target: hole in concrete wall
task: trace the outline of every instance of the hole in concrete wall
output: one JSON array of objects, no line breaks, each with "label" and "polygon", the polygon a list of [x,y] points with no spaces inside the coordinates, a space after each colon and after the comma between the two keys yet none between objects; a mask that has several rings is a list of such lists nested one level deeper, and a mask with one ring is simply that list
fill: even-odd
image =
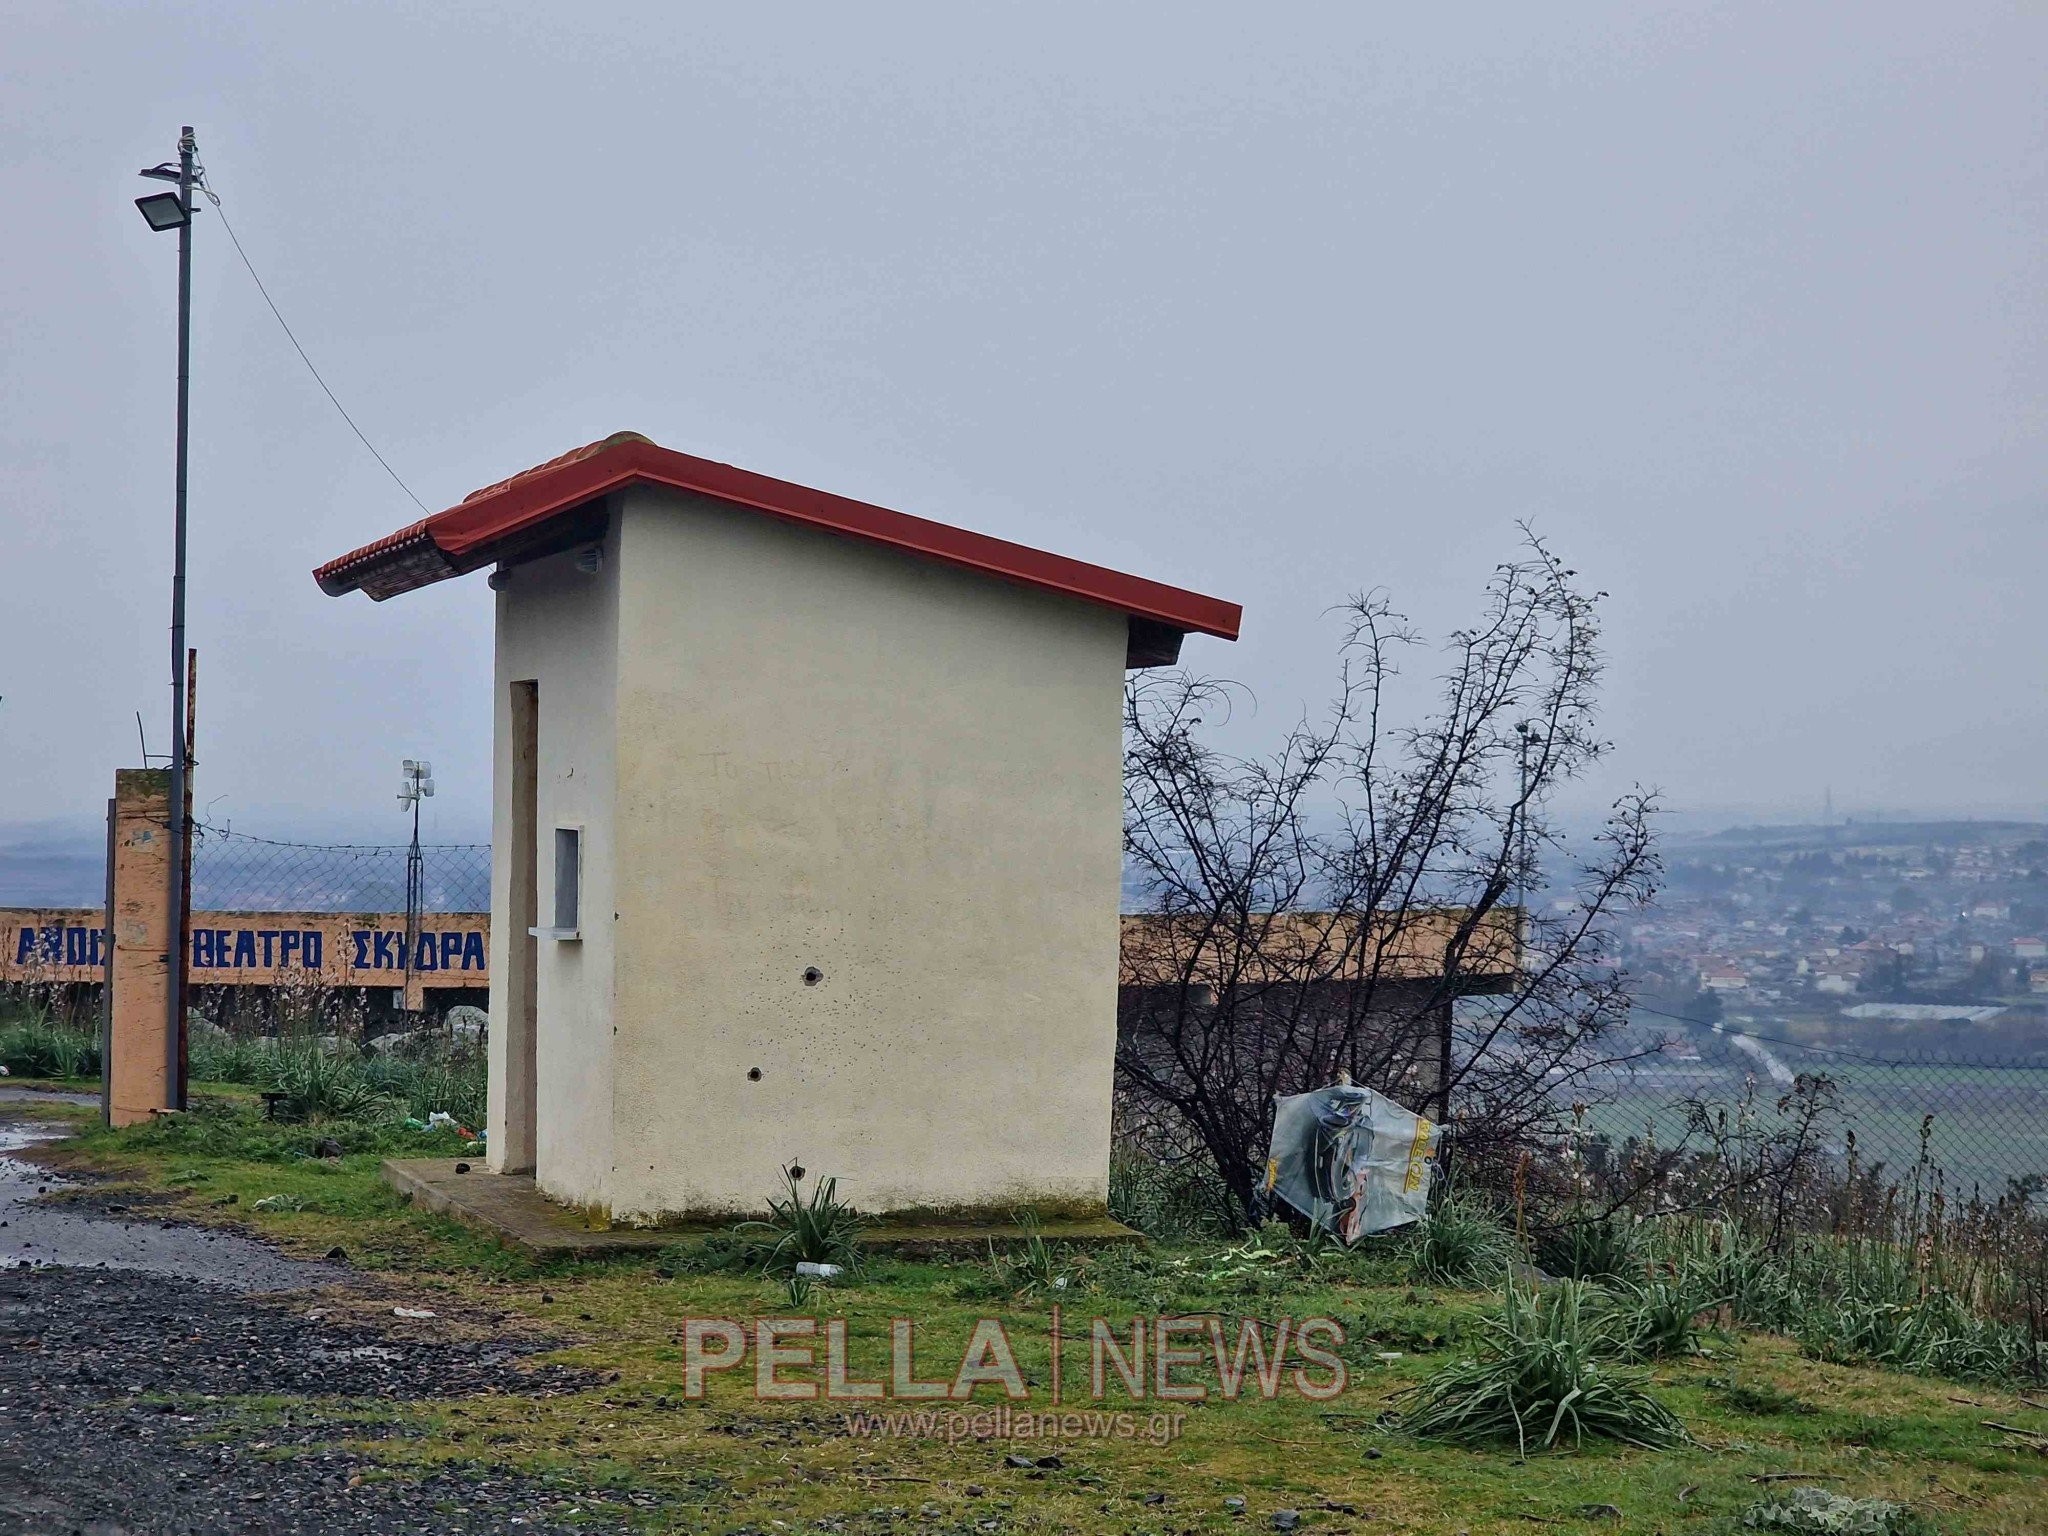
[{"label": "hole in concrete wall", "polygon": [[758,1067],[753,1067],[748,1070],[747,1075],[749,1081],[760,1081],[762,1077],[762,1070]]},{"label": "hole in concrete wall", "polygon": [[817,986],[823,979],[823,972],[814,966],[806,968],[802,974],[803,983],[807,986]]}]

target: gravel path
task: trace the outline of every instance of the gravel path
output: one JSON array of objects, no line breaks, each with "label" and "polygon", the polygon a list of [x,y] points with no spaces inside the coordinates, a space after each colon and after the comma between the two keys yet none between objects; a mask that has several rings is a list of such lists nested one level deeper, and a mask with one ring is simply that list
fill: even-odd
[{"label": "gravel path", "polygon": [[[633,1509],[655,1502],[540,1481],[482,1465],[450,1467],[418,1477],[390,1472],[337,1442],[391,1433],[386,1421],[393,1404],[497,1392],[532,1395],[579,1390],[592,1383],[587,1373],[521,1362],[537,1345],[487,1336],[481,1342],[442,1322],[400,1319],[369,1303],[361,1281],[328,1266],[302,1266],[340,1284],[320,1290],[259,1294],[213,1280],[151,1270],[148,1233],[172,1230],[136,1220],[88,1214],[71,1216],[65,1239],[100,1268],[46,1262],[75,1256],[60,1245],[0,1273],[0,1536],[214,1536],[218,1533],[318,1533],[322,1536],[461,1536],[483,1532],[586,1533],[628,1530]],[[292,1263],[250,1239],[233,1239],[277,1264]],[[24,1130],[0,1105],[0,1132]],[[126,1245],[93,1228],[128,1229]]]},{"label": "gravel path", "polygon": [[348,1272],[333,1266],[288,1258],[265,1244],[236,1234],[179,1223],[132,1219],[129,1205],[93,1200],[51,1203],[41,1197],[70,1187],[69,1182],[13,1154],[62,1137],[61,1125],[6,1119],[8,1105],[0,1102],[0,1267],[47,1264],[130,1270],[211,1281],[240,1290],[287,1291],[332,1284],[345,1279]]}]

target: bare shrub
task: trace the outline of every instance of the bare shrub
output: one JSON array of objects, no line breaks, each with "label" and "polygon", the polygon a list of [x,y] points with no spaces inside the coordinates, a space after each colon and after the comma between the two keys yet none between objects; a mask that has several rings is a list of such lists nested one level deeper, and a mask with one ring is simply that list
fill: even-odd
[{"label": "bare shrub", "polygon": [[[1417,637],[1376,592],[1347,603],[1335,695],[1321,715],[1300,721],[1269,755],[1236,757],[1214,745],[1214,724],[1237,693],[1230,684],[1177,671],[1137,674],[1126,696],[1126,860],[1146,910],[1126,923],[1118,1072],[1132,1135],[1200,1149],[1245,1212],[1253,1208],[1274,1096],[1324,1084],[1338,1071],[1454,1123],[1456,1152],[1469,1177],[1500,1179],[1532,1137],[1555,1128],[1561,1106],[1608,1060],[1608,1033],[1624,1019],[1629,991],[1613,957],[1612,916],[1648,900],[1659,875],[1648,792],[1624,795],[1586,846],[1571,848],[1550,809],[1552,796],[1608,752],[1594,725],[1601,664],[1594,595],[1531,533],[1522,557],[1495,570],[1477,624],[1450,636],[1435,703],[1411,724],[1396,722],[1390,686]],[[1453,1005],[1482,994],[1491,1001],[1478,1023],[1454,1025]],[[1546,883],[1539,868],[1569,871]]]}]

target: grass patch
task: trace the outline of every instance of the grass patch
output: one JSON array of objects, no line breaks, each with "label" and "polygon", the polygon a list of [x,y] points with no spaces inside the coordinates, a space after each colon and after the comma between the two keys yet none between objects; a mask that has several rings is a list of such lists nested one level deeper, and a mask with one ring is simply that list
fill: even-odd
[{"label": "grass patch", "polygon": [[[770,1215],[766,1221],[744,1223],[739,1230],[760,1237],[763,1269],[772,1276],[793,1277],[799,1264],[833,1266],[856,1275],[864,1262],[859,1239],[864,1220],[860,1212],[838,1196],[836,1177],[826,1177],[815,1182],[807,1195],[800,1186],[804,1171],[792,1165],[782,1170],[786,1191],[770,1200]],[[792,1291],[791,1300],[800,1301],[801,1297]]]},{"label": "grass patch", "polygon": [[0,1026],[0,1067],[5,1067],[10,1077],[68,1080],[98,1079],[101,1069],[101,1049],[97,1032],[70,1027],[41,1013],[25,1013]]},{"label": "grass patch", "polygon": [[1477,1353],[1446,1366],[1404,1395],[1400,1426],[1414,1436],[1460,1444],[1512,1443],[1525,1458],[1531,1449],[1577,1448],[1590,1439],[1608,1439],[1648,1449],[1672,1446],[1687,1437],[1675,1414],[1645,1388],[1644,1378],[1617,1365],[1629,1335],[1614,1323],[1616,1314],[1588,1304],[1582,1288],[1568,1284],[1532,1297],[1512,1284]]},{"label": "grass patch", "polygon": [[1499,1281],[1516,1255],[1512,1237],[1496,1214],[1475,1198],[1455,1190],[1437,1203],[1414,1229],[1411,1265],[1413,1277],[1421,1283],[1457,1287],[1489,1286]]},{"label": "grass patch", "polygon": [[1768,1380],[1748,1381],[1731,1378],[1712,1378],[1706,1384],[1731,1411],[1747,1417],[1764,1418],[1811,1415],[1817,1411],[1810,1402]]},{"label": "grass patch", "polygon": [[[1031,1397],[1017,1406],[990,1384],[956,1407],[977,1413],[1049,1405],[1053,1307],[1062,1308],[1064,1403],[1133,1416],[1126,1437],[1018,1442],[962,1434],[879,1440],[850,1433],[840,1403],[757,1399],[752,1356],[690,1399],[682,1333],[689,1318],[730,1318],[744,1329],[794,1310],[753,1235],[713,1232],[649,1258],[536,1266],[398,1201],[376,1176],[383,1155],[456,1155],[460,1139],[408,1129],[396,1104],[372,1117],[269,1123],[247,1090],[207,1090],[192,1113],[117,1132],[91,1127],[60,1154],[166,1199],[177,1216],[240,1223],[303,1253],[337,1246],[442,1313],[441,1326],[543,1331],[562,1345],[546,1359],[603,1373],[603,1385],[540,1397],[489,1396],[379,1408],[389,1433],[347,1442],[397,1474],[453,1463],[498,1467],[550,1480],[579,1502],[589,1491],[659,1496],[651,1528],[681,1531],[977,1531],[992,1518],[1004,1536],[1074,1531],[1129,1533],[1260,1531],[1281,1508],[1300,1511],[1303,1532],[1602,1531],[1730,1532],[1789,1487],[1751,1480],[1798,1470],[1848,1498],[1892,1502],[1935,1528],[1981,1536],[2048,1530],[2048,1487],[2037,1452],[1983,1420],[2048,1433],[2048,1415],[1999,1385],[1969,1387],[1802,1353],[1796,1339],[1730,1327],[1706,1359],[1680,1349],[1622,1363],[1624,1297],[1595,1306],[1592,1287],[1522,1297],[1519,1323],[1504,1323],[1506,1301],[1444,1281],[1416,1284],[1418,1235],[1345,1249],[1274,1228],[1245,1236],[1176,1238],[1143,1246],[1017,1254],[927,1262],[888,1257],[807,1296],[795,1314],[846,1324],[851,1377],[888,1382],[892,1323],[912,1323],[918,1379],[949,1377],[982,1316],[1001,1319]],[[1333,1317],[1344,1323],[1348,1387],[1331,1401],[1245,1391],[1227,1401],[1211,1368],[1176,1368],[1175,1381],[1209,1389],[1199,1402],[1160,1401],[1148,1361],[1136,1396],[1111,1372],[1099,1405],[1090,1393],[1088,1320],[1101,1315],[1128,1341],[1132,1318],[1163,1315],[1214,1320],[1233,1339],[1244,1321]],[[1428,1438],[1382,1426],[1388,1407],[1416,1408],[1440,1384],[1451,1351],[1457,1364],[1515,1358],[1521,1432]],[[1691,1436],[1653,1449],[1624,1387],[1650,1398]],[[1580,1389],[1550,1442],[1578,1453],[1537,1456],[1561,1401]],[[1156,1415],[1180,1415],[1177,1435],[1150,1435]],[[334,1162],[312,1155],[327,1136],[344,1149]],[[1309,1363],[1290,1349],[1286,1373]]]},{"label": "grass patch", "polygon": [[1626,1213],[1613,1213],[1595,1217],[1575,1218],[1537,1235],[1532,1248],[1535,1263],[1550,1275],[1576,1280],[1605,1280],[1627,1275],[1638,1269],[1639,1245],[1634,1219]]}]

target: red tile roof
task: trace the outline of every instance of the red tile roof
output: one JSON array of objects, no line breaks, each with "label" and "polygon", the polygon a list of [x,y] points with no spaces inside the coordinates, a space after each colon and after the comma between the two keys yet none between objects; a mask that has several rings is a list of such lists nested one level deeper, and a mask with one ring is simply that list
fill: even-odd
[{"label": "red tile roof", "polygon": [[656,485],[691,492],[767,515],[899,549],[915,556],[1099,603],[1178,636],[1191,631],[1237,639],[1242,608],[1229,602],[660,447],[638,433],[622,431],[474,492],[458,504],[321,565],[313,574],[324,592],[336,596],[360,589],[377,601],[479,568],[507,554],[530,549],[554,523],[627,485]]}]

